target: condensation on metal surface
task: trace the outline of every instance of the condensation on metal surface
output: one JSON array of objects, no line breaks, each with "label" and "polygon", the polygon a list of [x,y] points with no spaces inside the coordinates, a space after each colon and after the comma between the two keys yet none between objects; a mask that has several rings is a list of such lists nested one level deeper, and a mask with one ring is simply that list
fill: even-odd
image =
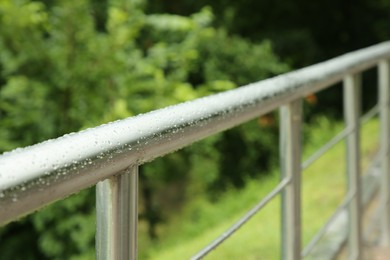
[{"label": "condensation on metal surface", "polygon": [[23,149],[18,149],[0,156],[0,207],[8,210],[0,212],[0,224],[3,224],[21,215],[32,211],[44,205],[79,191],[113,175],[132,165],[141,164],[179,149],[208,136],[235,126],[261,115],[297,98],[316,92],[339,81],[348,73],[354,73],[372,66],[381,59],[390,57],[390,43],[386,42],[299,70],[236,89],[152,112],[68,135]]}]

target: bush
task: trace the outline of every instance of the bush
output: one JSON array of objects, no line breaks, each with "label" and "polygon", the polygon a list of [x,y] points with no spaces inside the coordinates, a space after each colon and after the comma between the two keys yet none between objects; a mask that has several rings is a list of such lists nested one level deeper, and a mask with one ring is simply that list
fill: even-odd
[{"label": "bush", "polygon": [[[74,131],[134,115],[231,88],[286,71],[287,67],[273,54],[270,41],[257,45],[210,26],[213,18],[211,10],[206,8],[188,17],[158,14],[148,15],[144,13],[142,1],[127,2],[113,1],[104,1],[98,5],[94,1],[76,0],[51,2],[2,0],[0,4],[0,114],[0,151],[6,151],[17,147],[29,145]],[[243,185],[245,176],[254,176],[269,166],[269,155],[276,152],[271,141],[275,135],[273,128],[262,131],[255,120],[249,124],[218,135],[142,168],[141,185],[142,216],[149,223],[149,235],[156,236],[156,227],[165,217],[169,218],[158,205],[164,199],[164,205],[187,202],[186,196],[179,202],[172,197],[160,196],[170,187],[183,187],[187,189],[213,193],[230,185],[239,187]],[[0,240],[8,243],[0,243],[0,250],[4,258],[27,259],[91,258],[94,253],[94,195],[91,189],[50,206],[36,214],[0,229]],[[232,158],[239,158],[238,163],[233,165]]]}]

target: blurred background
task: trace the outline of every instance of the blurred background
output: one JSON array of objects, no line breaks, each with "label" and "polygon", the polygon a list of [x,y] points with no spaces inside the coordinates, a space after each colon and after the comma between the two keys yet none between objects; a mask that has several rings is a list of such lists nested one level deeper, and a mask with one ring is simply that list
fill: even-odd
[{"label": "blurred background", "polygon": [[[298,0],[250,1],[216,0],[212,1],[166,0],[58,0],[54,1],[0,0],[0,153],[30,145],[68,133],[146,112],[170,105],[238,87],[312,64],[389,39],[390,0]],[[275,112],[206,139],[187,148],[141,167],[140,180],[140,259],[181,259],[199,249],[219,233],[271,189],[278,180],[278,114]],[[0,229],[0,259],[93,259],[95,255],[95,194],[91,188]],[[304,104],[305,121],[309,124],[304,126],[305,153],[312,151],[341,128],[341,88],[336,86],[319,94],[306,96]],[[246,260],[260,254],[266,259],[278,258],[279,219],[274,217],[267,231],[254,226],[256,232],[234,242],[238,248],[231,252],[229,247],[214,259],[241,257]],[[363,110],[370,108],[377,100],[375,70],[363,75]],[[278,216],[278,204],[276,200],[265,210],[264,216]],[[340,173],[333,183],[343,194],[344,176]],[[365,149],[369,155],[375,148],[375,141],[369,140]],[[264,234],[262,249],[248,242],[258,239]],[[375,136],[377,122],[372,122],[367,136]],[[338,203],[336,199],[323,208],[332,208]],[[342,147],[336,148],[332,155],[342,154]],[[307,233],[312,234],[320,226],[320,222]],[[263,226],[270,218],[263,217]]]}]

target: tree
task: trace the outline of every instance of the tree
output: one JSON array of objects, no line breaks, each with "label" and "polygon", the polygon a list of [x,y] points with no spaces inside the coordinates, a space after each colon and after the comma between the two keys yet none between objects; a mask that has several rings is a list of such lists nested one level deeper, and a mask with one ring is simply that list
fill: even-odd
[{"label": "tree", "polygon": [[[3,0],[0,4],[0,151],[6,151],[17,147],[29,145],[88,127],[123,118],[228,89],[286,71],[288,67],[274,55],[269,41],[255,44],[211,26],[213,15],[210,9],[206,8],[188,17],[163,14],[145,14],[143,1],[106,1],[100,2],[84,0],[52,1]],[[166,196],[160,196],[169,188],[181,183],[187,188],[213,192],[229,185],[242,186],[246,176],[254,176],[266,168],[262,162],[267,159],[244,149],[240,150],[243,160],[239,165],[245,168],[240,176],[231,171],[226,175],[228,162],[217,154],[221,153],[232,153],[234,146],[229,146],[229,142],[240,143],[243,148],[255,145],[267,151],[274,151],[273,146],[263,140],[270,130],[261,130],[254,120],[250,125],[237,128],[226,134],[221,134],[142,168],[141,189],[143,210],[141,214],[149,224],[149,233],[152,238],[157,238],[156,226],[164,217],[164,212],[155,205],[170,203]],[[36,214],[1,229],[0,233],[2,258],[44,259],[80,257],[90,258],[94,253],[94,190],[87,190],[62,202],[54,204]],[[26,245],[33,245],[29,250],[15,250]],[[210,171],[206,177],[203,169],[206,164]],[[27,235],[25,229],[33,230]]]}]

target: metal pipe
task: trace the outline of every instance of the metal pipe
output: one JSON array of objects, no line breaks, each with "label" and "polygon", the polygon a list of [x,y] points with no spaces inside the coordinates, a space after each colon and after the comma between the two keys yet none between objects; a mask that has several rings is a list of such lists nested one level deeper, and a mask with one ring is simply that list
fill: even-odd
[{"label": "metal pipe", "polygon": [[379,111],[378,105],[376,105],[374,106],[360,118],[360,124],[361,126],[365,124],[370,120],[377,115],[378,115]]},{"label": "metal pipe", "polygon": [[288,185],[291,179],[284,179],[270,192],[257,204],[227,230],[219,237],[213,241],[208,245],[191,258],[192,260],[201,259],[213,250],[215,249],[223,242],[232,235],[238,230],[258,212],[264,207]]},{"label": "metal pipe", "polygon": [[137,246],[138,234],[137,230],[138,220],[138,166],[132,166],[121,173],[101,182],[96,185],[96,214],[97,219],[96,245],[96,255],[98,260],[112,259],[119,260],[133,260],[137,259]]},{"label": "metal pipe", "polygon": [[290,183],[286,187],[282,193],[282,230],[282,259],[293,260],[300,259],[301,253],[301,141],[302,107],[301,98],[285,106],[281,107],[280,112],[281,116],[280,117],[280,149],[281,171],[282,178],[287,178],[291,179]]},{"label": "metal pipe", "polygon": [[[302,170],[304,170],[320,158],[321,158],[323,154],[324,154],[333,147],[340,142],[354,130],[352,129],[343,129],[329,141],[321,147],[318,149],[311,155],[302,163]],[[361,117],[359,121],[361,126],[362,125],[366,123],[371,119],[378,114],[378,107],[376,104],[375,106],[371,108],[368,112]]]},{"label": "metal pipe", "polygon": [[303,171],[320,158],[321,158],[323,154],[324,154],[333,147],[344,139],[351,131],[352,133],[352,129],[344,129],[336,135],[328,142],[313,153],[308,159],[303,162],[301,167]]},{"label": "metal pipe", "polygon": [[360,151],[360,125],[359,121],[360,107],[360,74],[356,75],[347,75],[344,80],[344,109],[346,128],[352,128],[354,131],[347,136],[346,141],[347,172],[348,186],[349,193],[355,193],[355,197],[351,200],[349,208],[349,259],[357,260],[362,258],[362,213],[361,196]]},{"label": "metal pipe", "polygon": [[72,134],[23,149],[18,149],[0,156],[0,208],[8,208],[0,213],[0,226],[21,216],[93,185],[100,181],[112,176],[132,165],[144,163],[189,145],[196,141],[238,125],[306,95],[319,91],[341,80],[348,73],[354,73],[374,66],[379,59],[390,58],[390,42],[386,42],[365,49],[347,54],[331,60],[230,91],[181,104]]},{"label": "metal pipe", "polygon": [[383,246],[389,246],[390,244],[390,171],[390,163],[389,159],[390,143],[389,137],[390,129],[390,114],[389,109],[390,97],[390,93],[389,89],[390,85],[390,65],[388,60],[382,60],[379,64],[379,92],[380,114],[380,136],[381,166],[381,179],[380,202],[383,212],[381,216],[381,242]]}]

